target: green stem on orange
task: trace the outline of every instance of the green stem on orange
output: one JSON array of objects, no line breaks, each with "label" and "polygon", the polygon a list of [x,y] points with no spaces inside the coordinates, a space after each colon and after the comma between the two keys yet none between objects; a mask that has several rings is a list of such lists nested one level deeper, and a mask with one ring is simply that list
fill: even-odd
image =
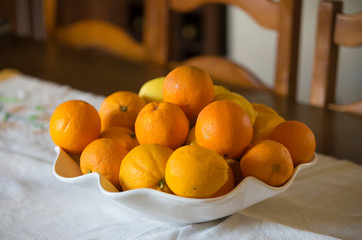
[{"label": "green stem on orange", "polygon": [[127,106],[121,106],[121,111],[126,112],[127,112],[128,109]]},{"label": "green stem on orange", "polygon": [[161,179],[158,183],[159,188],[162,189],[165,187],[166,181],[163,179]]}]

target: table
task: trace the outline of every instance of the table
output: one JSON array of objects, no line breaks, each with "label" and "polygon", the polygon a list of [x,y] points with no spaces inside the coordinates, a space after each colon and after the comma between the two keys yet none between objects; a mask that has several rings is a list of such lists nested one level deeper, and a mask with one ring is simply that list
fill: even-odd
[{"label": "table", "polygon": [[287,191],[224,218],[204,223],[181,225],[175,225],[138,218],[126,211],[120,209],[108,199],[94,195],[80,188],[58,181],[51,171],[55,157],[47,126],[52,111],[60,103],[69,99],[83,99],[98,108],[105,96],[117,90],[128,90],[137,92],[140,86],[148,79],[166,74],[167,70],[160,66],[130,63],[103,53],[87,50],[77,51],[54,44],[43,44],[20,40],[2,39],[0,43],[0,70],[4,68],[13,68],[21,71],[24,75],[16,75],[0,82],[0,218],[0,239],[190,239],[358,239],[362,234],[362,167],[358,149],[361,145],[361,118],[353,115],[332,112],[289,101],[266,93],[249,91],[230,87],[233,91],[241,93],[251,101],[264,103],[274,108],[285,118],[299,120],[309,125],[316,134],[318,145],[317,152],[318,160],[314,166],[299,172],[293,183]]},{"label": "table", "polygon": [[[167,75],[168,69],[154,64],[129,62],[103,52],[86,50],[74,50],[52,43],[37,43],[25,40],[6,38],[0,40],[0,69],[7,68],[14,68],[28,75],[67,85],[80,90],[106,96],[118,90],[126,90],[137,92],[144,82],[155,77]],[[265,92],[255,91],[248,91],[231,86],[227,86],[233,91],[240,93],[251,102],[263,103],[273,108],[283,117],[288,120],[298,120],[303,122],[313,130],[317,141],[317,152],[338,158],[348,159],[362,165],[362,116],[345,113],[336,112],[290,101]]]}]

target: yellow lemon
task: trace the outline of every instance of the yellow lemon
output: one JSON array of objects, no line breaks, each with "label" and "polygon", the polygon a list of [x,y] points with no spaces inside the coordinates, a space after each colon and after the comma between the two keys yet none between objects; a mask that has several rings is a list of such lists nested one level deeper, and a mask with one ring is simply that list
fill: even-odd
[{"label": "yellow lemon", "polygon": [[162,93],[162,89],[165,77],[160,77],[148,81],[141,87],[138,95],[142,98],[147,102],[149,102],[147,103],[155,101],[158,102],[162,102],[163,100]]},{"label": "yellow lemon", "polygon": [[191,128],[189,132],[186,140],[185,145],[190,145],[197,144],[195,134],[195,126]]},{"label": "yellow lemon", "polygon": [[229,172],[229,167],[226,161],[216,152],[206,148],[196,145],[186,145],[175,150],[169,158],[166,165],[165,176],[166,182],[172,191],[177,195],[185,197],[198,198],[204,198],[209,197],[216,193],[227,181]]},{"label": "yellow lemon", "polygon": [[119,171],[119,181],[121,186],[124,191],[133,189],[144,188],[151,188],[160,191],[171,193],[171,192],[165,180],[165,169],[168,159],[173,152],[173,150],[163,145],[155,144],[142,144],[144,145],[139,145],[131,150],[124,158],[121,163]]},{"label": "yellow lemon", "polygon": [[258,103],[253,103],[251,104],[254,110],[256,116],[263,115],[271,114],[272,115],[278,115],[278,114],[273,108],[269,107],[264,104]]},{"label": "yellow lemon", "polygon": [[230,92],[226,87],[219,85],[214,85],[214,94],[215,96],[226,92]]},{"label": "yellow lemon", "polygon": [[256,141],[268,139],[271,133],[276,126],[285,121],[285,119],[280,116],[275,110],[263,104],[258,104],[254,103],[252,104],[256,116],[255,120],[253,136],[252,140],[252,144],[256,142]]}]

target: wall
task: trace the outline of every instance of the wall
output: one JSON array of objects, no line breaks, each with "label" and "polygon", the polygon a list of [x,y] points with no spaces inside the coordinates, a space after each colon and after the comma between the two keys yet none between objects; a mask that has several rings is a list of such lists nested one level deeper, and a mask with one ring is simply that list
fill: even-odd
[{"label": "wall", "polygon": [[[239,9],[232,7],[228,7],[228,54],[230,58],[246,66],[256,73],[268,86],[272,86],[274,77],[274,68],[273,64],[275,59],[276,34],[272,31],[264,28],[260,28],[257,23],[246,14]],[[297,97],[298,101],[308,103],[310,83],[312,72],[313,59],[316,27],[318,4],[318,0],[304,0],[302,4],[300,51],[299,56],[298,90]],[[362,47],[357,48],[340,48],[340,54],[338,74],[338,84],[337,101],[340,103],[346,103],[362,99]],[[362,10],[362,0],[344,0],[344,13],[355,13]]]}]

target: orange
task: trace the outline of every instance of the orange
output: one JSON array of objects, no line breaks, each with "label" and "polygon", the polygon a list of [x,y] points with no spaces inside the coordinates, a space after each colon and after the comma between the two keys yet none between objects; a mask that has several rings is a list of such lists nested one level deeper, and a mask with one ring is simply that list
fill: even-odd
[{"label": "orange", "polygon": [[204,108],[200,113],[197,119],[195,127],[195,133],[197,144],[215,151],[225,158],[239,158],[251,141],[253,133],[253,127],[250,118],[244,109],[238,104],[229,100],[221,100],[213,102]]},{"label": "orange", "polygon": [[275,110],[263,104],[257,104],[253,103],[252,105],[254,109],[255,114],[256,114],[254,126],[254,130],[253,134],[252,143],[254,143],[260,140],[263,140],[268,139],[271,133],[276,126],[281,123],[285,121]]},{"label": "orange", "polygon": [[63,149],[67,152],[73,154],[80,154],[87,145],[94,140],[97,139],[100,133],[101,125],[100,118],[96,109],[88,103],[80,100],[70,100],[59,105],[52,114],[49,125],[49,131],[52,139],[55,144]]},{"label": "orange", "polygon": [[217,192],[226,182],[228,178],[229,167],[225,160],[217,153],[209,149],[196,145],[187,145],[177,149],[172,153],[167,162],[165,174],[167,183],[170,188],[176,195],[193,198],[206,198],[211,196]]},{"label": "orange", "polygon": [[153,102],[148,104],[142,109],[137,117],[135,124],[135,130],[136,136],[140,144],[146,144],[150,143],[159,144],[165,145],[174,150],[184,144],[186,140],[189,130],[189,123],[187,118],[182,110],[176,105],[171,103],[165,102]]},{"label": "orange", "polygon": [[99,112],[100,118],[101,116],[102,131],[111,126],[125,127],[133,130],[135,121],[137,116],[139,112],[146,104],[145,100],[144,100],[136,94],[132,92],[124,91],[119,91],[112,94],[105,98],[100,107]]},{"label": "orange", "polygon": [[251,103],[244,97],[241,95],[234,92],[225,92],[214,96],[214,101],[221,100],[229,100],[234,101],[234,102],[239,104],[247,113],[253,125],[254,125],[255,121],[255,112],[253,108]]},{"label": "orange", "polygon": [[228,164],[231,168],[233,171],[234,181],[234,185],[236,186],[243,180],[244,176],[242,174],[240,167],[240,162],[234,159],[226,159],[226,160]]},{"label": "orange", "polygon": [[113,139],[105,138],[101,138],[94,141],[87,146],[82,153],[80,159],[80,167],[83,174],[92,173],[97,172],[104,177],[117,188],[120,189],[119,176],[120,165],[122,160],[128,152],[119,142]]},{"label": "orange", "polygon": [[208,104],[213,101],[214,95],[214,88],[212,80],[208,74],[204,71],[196,67],[185,65],[177,67],[168,73],[164,81],[162,93],[163,97],[163,101],[173,103],[179,106],[183,110],[190,121],[193,124],[195,121],[199,112]]},{"label": "orange", "polygon": [[111,138],[117,140],[129,151],[139,144],[137,139],[133,130],[124,127],[120,127],[112,126],[101,132],[100,136],[98,137],[103,138]]},{"label": "orange", "polygon": [[315,151],[316,147],[316,142],[315,137],[311,129],[303,123],[298,121],[287,121],[278,125],[273,131],[270,136],[270,140],[271,139],[280,143],[284,145],[289,151],[292,157],[295,167],[299,164],[304,163],[311,161]]},{"label": "orange", "polygon": [[222,196],[228,193],[232,190],[233,190],[234,186],[235,186],[234,177],[233,169],[229,166],[228,175],[227,181],[225,183],[216,193],[210,196],[211,198],[218,197]]},{"label": "orange", "polygon": [[128,190],[142,188],[150,188],[165,192],[172,193],[171,192],[165,180],[165,169],[168,158],[172,154],[173,150],[165,146],[157,144],[143,144],[145,145],[140,145],[131,150],[122,161],[119,173],[119,180],[123,190]]},{"label": "orange", "polygon": [[271,186],[277,187],[282,185],[289,179],[293,172],[294,168],[292,159],[288,149],[281,144],[277,142],[270,140],[262,140],[251,146],[241,159],[240,166],[242,173],[244,177],[252,176],[258,179]]}]

